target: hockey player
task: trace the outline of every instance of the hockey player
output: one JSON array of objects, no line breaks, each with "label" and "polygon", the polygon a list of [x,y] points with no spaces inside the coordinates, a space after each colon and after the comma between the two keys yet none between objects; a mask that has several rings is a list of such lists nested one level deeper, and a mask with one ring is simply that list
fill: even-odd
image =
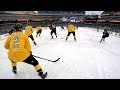
[{"label": "hockey player", "polygon": [[36,38],[39,34],[40,37],[42,31],[42,27],[40,26],[37,27],[37,31]]},{"label": "hockey player", "polygon": [[8,36],[7,40],[6,40],[4,45],[5,49],[8,49],[9,50],[8,54],[8,58],[10,59],[12,66],[13,69],[12,70],[13,73],[16,74],[17,74],[17,63],[19,62],[23,62],[33,65],[35,69],[38,73],[38,74],[42,79],[46,79],[45,78],[47,75],[47,71],[44,75],[42,69],[38,62],[33,56],[31,52],[31,46],[29,41],[27,35],[22,32],[20,27],[16,26],[15,25],[15,30],[12,34]]},{"label": "hockey player", "polygon": [[53,32],[56,36],[57,39],[56,27],[54,23],[52,23],[49,27],[51,31],[51,33],[50,33],[53,40]]},{"label": "hockey player", "polygon": [[34,44],[37,45],[32,34],[33,33],[33,29],[31,25],[30,26],[30,22],[26,28],[25,26],[25,34],[29,37],[30,37]]},{"label": "hockey player", "polygon": [[105,28],[103,34],[103,35],[100,42],[105,41],[105,38],[110,36],[109,35],[109,34]]},{"label": "hockey player", "polygon": [[69,22],[68,22],[67,26],[68,32],[68,36],[67,34],[66,40],[66,42],[71,33],[73,34],[75,42],[76,40],[75,32],[76,28],[76,27]]}]

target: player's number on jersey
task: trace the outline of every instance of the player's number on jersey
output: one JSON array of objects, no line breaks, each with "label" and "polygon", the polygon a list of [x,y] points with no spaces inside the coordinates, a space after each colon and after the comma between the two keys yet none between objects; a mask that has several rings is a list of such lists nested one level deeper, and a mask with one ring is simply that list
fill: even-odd
[{"label": "player's number on jersey", "polygon": [[15,36],[13,39],[13,46],[12,44],[13,48],[14,49],[19,49],[20,47],[19,40],[20,42],[20,36]]}]

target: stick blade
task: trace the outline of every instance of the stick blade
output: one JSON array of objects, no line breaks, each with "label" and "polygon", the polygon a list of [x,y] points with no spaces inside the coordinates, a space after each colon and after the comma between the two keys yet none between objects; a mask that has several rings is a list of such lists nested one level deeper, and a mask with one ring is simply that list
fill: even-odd
[{"label": "stick blade", "polygon": [[56,60],[52,62],[56,62],[61,58],[56,59],[58,60]]}]

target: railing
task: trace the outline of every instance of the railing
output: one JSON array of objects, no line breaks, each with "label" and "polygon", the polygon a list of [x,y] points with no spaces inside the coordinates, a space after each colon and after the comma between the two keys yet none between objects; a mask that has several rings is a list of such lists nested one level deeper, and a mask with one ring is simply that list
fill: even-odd
[{"label": "railing", "polygon": [[[71,22],[75,25],[81,27],[86,27],[95,28],[102,29],[102,30],[106,28],[108,31],[119,33],[120,31],[120,25],[119,24],[105,23],[90,23],[76,22]],[[0,34],[4,34],[8,33],[8,31],[14,27],[16,23],[7,23],[3,24],[0,24]],[[34,28],[40,25],[42,26],[46,26],[45,27],[51,24],[51,22],[50,21],[46,21],[44,22],[30,22],[33,27]],[[66,26],[67,24],[67,22],[57,21],[55,21],[56,26]],[[23,28],[23,29],[27,26],[27,22],[23,22],[21,23]]]}]

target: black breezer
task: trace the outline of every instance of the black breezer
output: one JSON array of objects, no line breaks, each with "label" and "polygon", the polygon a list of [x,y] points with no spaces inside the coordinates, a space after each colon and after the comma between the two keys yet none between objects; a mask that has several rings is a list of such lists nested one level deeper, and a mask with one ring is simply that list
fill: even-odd
[{"label": "black breezer", "polygon": [[68,34],[66,38],[66,42],[71,33],[73,34],[75,42],[76,40],[75,31],[71,32],[68,32]]},{"label": "black breezer", "polygon": [[35,66],[39,64],[37,60],[34,58],[32,54],[27,58],[27,59],[22,62],[24,62],[32,65]]},{"label": "black breezer", "polygon": [[27,37],[30,37],[35,45],[37,45],[32,34],[29,36]]},{"label": "black breezer", "polygon": [[[34,58],[32,54],[28,57],[28,58],[23,61],[24,62],[31,65],[35,66],[39,64],[37,60]],[[15,67],[12,68],[15,69],[16,69],[16,65]],[[11,60],[12,63],[16,63],[14,62]]]},{"label": "black breezer", "polygon": [[75,32],[69,32],[68,31],[68,35],[66,36],[70,36],[71,33],[74,35],[72,36],[75,36]]}]

